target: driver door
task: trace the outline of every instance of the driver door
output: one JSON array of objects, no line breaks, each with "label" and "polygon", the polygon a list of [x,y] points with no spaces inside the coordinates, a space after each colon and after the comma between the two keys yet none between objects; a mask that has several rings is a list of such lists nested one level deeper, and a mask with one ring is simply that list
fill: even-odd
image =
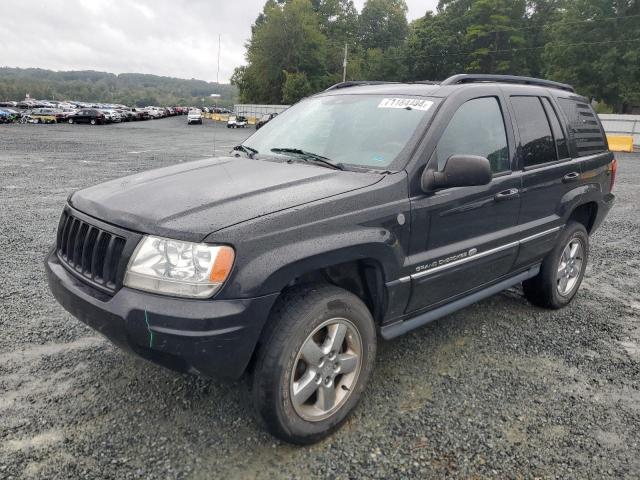
[{"label": "driver door", "polygon": [[407,312],[436,307],[477,290],[508,274],[513,266],[518,251],[517,228],[520,203],[521,173],[514,171],[515,154],[511,122],[502,95],[498,92],[494,95],[459,100],[460,104],[451,117],[426,167],[442,172],[449,156],[459,154],[478,155],[489,159],[493,175],[492,181],[488,185],[442,189],[431,193],[421,194],[412,198],[412,263],[414,267],[411,277],[412,287]]}]

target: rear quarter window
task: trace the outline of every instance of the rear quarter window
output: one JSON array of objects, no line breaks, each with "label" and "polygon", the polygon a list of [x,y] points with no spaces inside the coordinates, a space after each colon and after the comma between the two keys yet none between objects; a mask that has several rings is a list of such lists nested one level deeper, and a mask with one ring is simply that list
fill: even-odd
[{"label": "rear quarter window", "polygon": [[574,144],[577,156],[586,156],[602,152],[607,150],[607,143],[602,129],[594,111],[588,103],[577,99],[563,98],[558,98],[558,103],[566,117],[568,122],[568,132],[570,141]]}]

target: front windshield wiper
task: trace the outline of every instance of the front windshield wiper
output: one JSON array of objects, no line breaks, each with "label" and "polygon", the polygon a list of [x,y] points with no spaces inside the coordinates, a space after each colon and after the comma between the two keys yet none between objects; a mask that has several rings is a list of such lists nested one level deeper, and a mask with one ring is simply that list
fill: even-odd
[{"label": "front windshield wiper", "polygon": [[241,144],[233,147],[233,151],[241,151],[245,153],[251,159],[253,159],[255,154],[256,154],[260,153],[255,149]]},{"label": "front windshield wiper", "polygon": [[336,163],[332,162],[329,158],[310,152],[296,148],[272,148],[270,152],[299,155],[306,160],[312,160],[316,162],[320,163],[330,168],[338,170],[345,170],[344,165],[340,163]]}]

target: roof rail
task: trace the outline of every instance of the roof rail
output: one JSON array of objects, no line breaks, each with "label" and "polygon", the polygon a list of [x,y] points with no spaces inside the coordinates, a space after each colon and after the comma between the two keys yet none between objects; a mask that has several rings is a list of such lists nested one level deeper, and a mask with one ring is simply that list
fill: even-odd
[{"label": "roof rail", "polygon": [[346,82],[341,82],[333,85],[325,90],[326,91],[357,86],[370,85],[375,85],[388,84],[399,83],[397,82],[375,81],[344,81]]},{"label": "roof rail", "polygon": [[458,74],[448,78],[441,83],[442,86],[469,83],[491,82],[519,84],[540,86],[559,89],[574,93],[576,92],[573,87],[569,85],[553,81],[529,77],[505,75],[481,74]]}]

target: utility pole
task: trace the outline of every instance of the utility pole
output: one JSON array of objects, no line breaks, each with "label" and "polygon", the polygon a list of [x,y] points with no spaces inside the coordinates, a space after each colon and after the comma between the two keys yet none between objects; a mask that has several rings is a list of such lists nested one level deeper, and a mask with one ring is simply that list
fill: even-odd
[{"label": "utility pole", "polygon": [[221,41],[221,36],[219,33],[219,42],[217,68],[217,82],[216,82],[219,86],[219,81],[220,63],[220,59]]},{"label": "utility pole", "polygon": [[347,81],[346,80],[347,63],[348,47],[347,43],[345,43],[344,55],[343,66],[343,82]]}]

